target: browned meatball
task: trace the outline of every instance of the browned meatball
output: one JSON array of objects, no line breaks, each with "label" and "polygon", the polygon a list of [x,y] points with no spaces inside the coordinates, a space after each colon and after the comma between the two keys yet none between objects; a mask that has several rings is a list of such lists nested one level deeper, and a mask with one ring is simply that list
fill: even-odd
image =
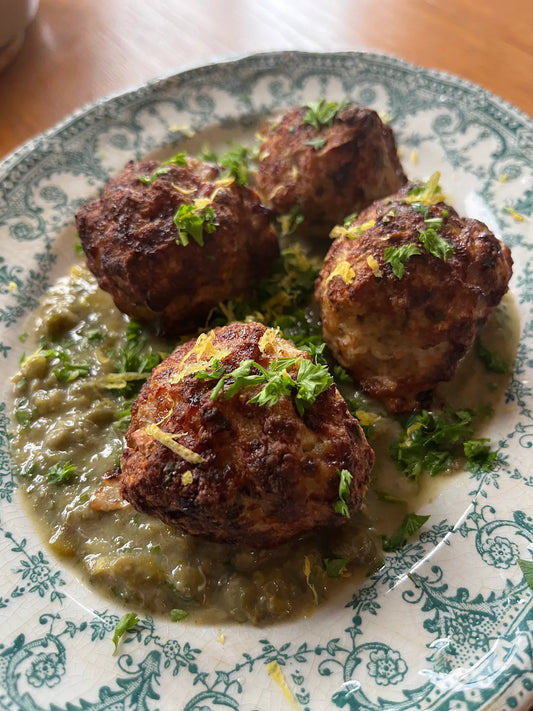
[{"label": "browned meatball", "polygon": [[177,163],[159,164],[153,161],[130,162],[122,173],[109,181],[100,198],[80,208],[76,216],[77,227],[89,267],[96,277],[101,288],[110,293],[121,311],[152,324],[158,332],[168,335],[186,332],[199,326],[212,308],[221,300],[242,295],[249,289],[250,283],[269,272],[279,252],[277,238],[270,224],[270,211],[262,205],[254,192],[231,179],[219,180],[220,169],[214,165],[183,157]]},{"label": "browned meatball", "polygon": [[473,344],[476,334],[493,307],[497,305],[506,291],[512,270],[512,259],[508,247],[500,242],[481,221],[459,217],[455,210],[441,201],[443,196],[427,190],[403,188],[396,196],[375,203],[347,228],[339,227],[314,289],[321,306],[324,338],[338,360],[354,377],[369,394],[384,402],[390,412],[405,412],[427,404],[431,392],[438,383],[451,378],[459,361]]},{"label": "browned meatball", "polygon": [[[354,511],[361,505],[375,456],[356,420],[351,416],[337,389],[330,379],[314,401],[302,408],[293,389],[267,405],[251,401],[263,388],[259,382],[227,394],[237,377],[229,374],[250,360],[269,370],[282,358],[295,359],[284,366],[294,378],[310,356],[259,323],[232,323],[179,347],[155,369],[133,406],[131,423],[126,436],[127,446],[121,455],[121,488],[124,497],[138,509],[158,517],[188,533],[226,542],[238,542],[260,547],[278,544],[319,526],[340,524],[347,519],[336,503],[344,499],[345,513]],[[348,492],[339,499],[342,470],[353,476]],[[222,367],[228,376],[216,398],[212,398]],[[211,373],[214,377],[198,377],[199,370]],[[259,374],[260,370],[253,366],[250,375]]]},{"label": "browned meatball", "polygon": [[[281,216],[294,210],[305,219],[302,225],[308,233],[327,236],[331,228],[350,214],[365,208],[374,200],[395,192],[407,181],[398,158],[392,130],[382,122],[375,111],[352,104],[340,108],[328,121],[313,120],[313,110],[306,106],[292,108],[279,119],[266,126],[264,139],[260,150],[256,182],[258,190],[264,201]],[[325,116],[318,108],[314,115]],[[330,106],[322,101],[322,107]]]}]

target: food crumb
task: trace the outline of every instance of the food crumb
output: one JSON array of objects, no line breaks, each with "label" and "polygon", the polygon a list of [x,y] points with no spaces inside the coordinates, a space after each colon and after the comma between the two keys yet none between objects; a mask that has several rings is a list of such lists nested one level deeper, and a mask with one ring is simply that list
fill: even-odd
[{"label": "food crumb", "polygon": [[504,173],[503,173],[498,177],[498,181],[499,183],[503,183],[507,182],[508,178],[508,175]]},{"label": "food crumb", "polygon": [[415,165],[417,165],[419,161],[419,154],[417,150],[415,149],[411,151],[410,158],[411,162]]},{"label": "food crumb", "polygon": [[225,636],[221,629],[218,629],[218,631],[217,642],[220,644],[225,644]]}]

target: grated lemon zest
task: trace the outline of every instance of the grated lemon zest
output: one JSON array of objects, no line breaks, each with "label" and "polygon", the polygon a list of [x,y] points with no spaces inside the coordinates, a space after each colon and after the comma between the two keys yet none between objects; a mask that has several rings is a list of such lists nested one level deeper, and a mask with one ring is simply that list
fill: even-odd
[{"label": "grated lemon zest", "polygon": [[375,423],[379,419],[379,415],[374,413],[362,410],[358,410],[355,412],[355,416],[362,426],[369,426]]},{"label": "grated lemon zest", "polygon": [[309,587],[313,594],[315,605],[318,605],[318,595],[315,586],[310,582],[311,566],[310,558],[306,555],[304,558],[303,572],[306,579],[307,586]]},{"label": "grated lemon zest", "polygon": [[526,217],[511,206],[507,206],[505,209],[512,218],[514,220],[517,222],[522,222],[526,221]]},{"label": "grated lemon zest", "polygon": [[436,203],[445,201],[445,196],[439,189],[439,182],[441,175],[439,171],[435,171],[427,182],[422,192],[417,195],[408,195],[402,200],[406,203],[412,203],[417,202],[429,206],[436,204]]},{"label": "grated lemon zest", "polygon": [[267,672],[272,679],[279,687],[283,695],[293,708],[299,711],[301,708],[290,690],[284,675],[278,662],[274,660],[266,665]]},{"label": "grated lemon zest", "polygon": [[334,277],[339,276],[347,286],[355,279],[355,272],[353,268],[349,262],[344,260],[338,263],[335,268],[328,277],[326,281],[326,287]]},{"label": "grated lemon zest", "polygon": [[191,470],[188,470],[182,474],[181,481],[182,486],[186,486],[190,485],[193,481],[193,476]]},{"label": "grated lemon zest", "polygon": [[258,343],[258,347],[262,353],[271,353],[276,350],[275,346],[275,342],[279,335],[280,330],[278,326],[277,328],[267,328],[263,335],[261,337]]},{"label": "grated lemon zest", "polygon": [[367,263],[376,278],[380,278],[383,274],[380,268],[379,269],[379,264],[373,255],[369,255],[367,258]]},{"label": "grated lemon zest", "polygon": [[149,423],[144,429],[147,434],[168,448],[183,459],[191,464],[199,464],[206,461],[201,455],[180,444],[175,441],[174,437],[184,436],[182,434],[172,435],[170,433],[164,432],[156,423]]},{"label": "grated lemon zest", "polygon": [[199,188],[195,187],[189,189],[178,185],[174,183],[171,184],[175,190],[184,195],[187,196],[194,194],[197,190]]}]

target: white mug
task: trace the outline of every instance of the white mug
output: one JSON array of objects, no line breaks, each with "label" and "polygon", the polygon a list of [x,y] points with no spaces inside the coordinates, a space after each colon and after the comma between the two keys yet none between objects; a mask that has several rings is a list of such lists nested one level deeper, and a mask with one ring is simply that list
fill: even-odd
[{"label": "white mug", "polygon": [[36,13],[38,8],[39,0],[0,0],[0,69],[7,65],[14,57],[22,45],[27,25],[32,20]]}]

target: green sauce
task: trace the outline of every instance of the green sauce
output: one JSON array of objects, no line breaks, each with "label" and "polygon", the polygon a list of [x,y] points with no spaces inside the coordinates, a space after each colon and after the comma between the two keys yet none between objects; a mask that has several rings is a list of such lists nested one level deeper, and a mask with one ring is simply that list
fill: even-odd
[{"label": "green sauce", "polygon": [[[176,607],[190,612],[188,619],[212,624],[230,620],[263,624],[282,620],[294,615],[311,615],[318,604],[347,583],[351,586],[382,564],[381,534],[391,535],[408,511],[414,511],[432,496],[430,487],[410,481],[396,470],[388,455],[389,444],[399,431],[398,421],[389,417],[373,402],[364,407],[379,415],[369,441],[378,454],[373,481],[362,510],[338,529],[315,532],[302,539],[271,550],[255,550],[242,546],[217,544],[186,536],[118,499],[112,479],[103,482],[101,478],[116,467],[127,422],[127,405],[147,374],[117,375],[118,354],[128,350],[128,318],[122,315],[84,267],[74,266],[70,275],[59,280],[45,297],[26,330],[34,335],[34,353],[23,361],[14,379],[14,422],[12,453],[31,517],[54,552],[70,562],[79,576],[104,594],[114,596],[137,608],[168,616]],[[508,378],[488,373],[474,354],[469,355],[452,383],[439,388],[439,396],[456,407],[473,407],[499,401]],[[514,361],[518,329],[511,297],[505,299],[482,334],[485,346],[495,348],[510,362]],[[164,358],[177,344],[150,339],[146,342],[147,364],[155,353]],[[398,504],[384,499],[383,490],[406,502]],[[445,487],[447,474],[440,479]]]}]

